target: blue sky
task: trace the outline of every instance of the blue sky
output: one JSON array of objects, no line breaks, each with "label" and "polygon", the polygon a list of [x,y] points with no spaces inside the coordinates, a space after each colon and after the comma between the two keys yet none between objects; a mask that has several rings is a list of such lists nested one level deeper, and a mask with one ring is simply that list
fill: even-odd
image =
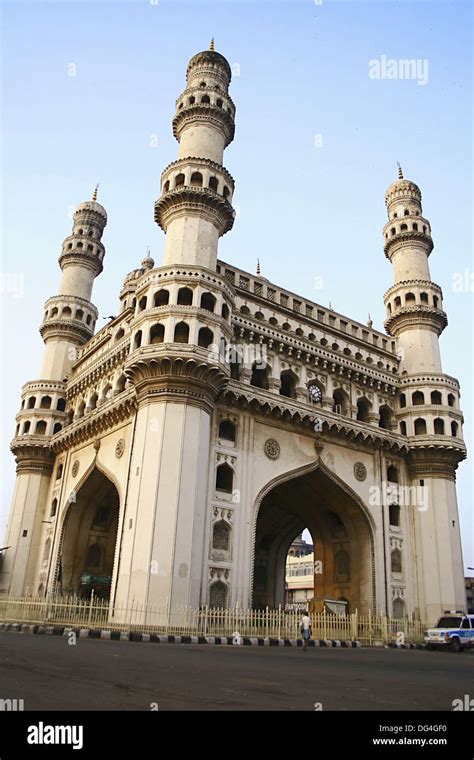
[{"label": "blue sky", "polygon": [[[391,268],[383,253],[382,227],[386,219],[384,191],[396,176],[396,161],[421,188],[425,215],[431,220],[435,248],[430,258],[432,279],[443,287],[445,307],[450,323],[441,340],[444,371],[460,379],[467,445],[472,449],[473,392],[472,291],[455,292],[452,287],[454,273],[472,271],[472,83],[471,79],[472,11],[470,2],[339,1],[243,2],[158,1],[8,2],[2,3],[2,194],[0,203],[3,262],[2,310],[2,478],[0,528],[6,523],[14,480],[14,462],[8,450],[22,383],[38,377],[43,345],[37,330],[46,298],[56,293],[60,274],[57,262],[62,240],[71,230],[70,207],[89,198],[96,181],[101,181],[99,198],[110,215],[104,238],[107,250],[104,271],[96,281],[93,298],[102,315],[117,313],[118,294],[125,273],[139,264],[149,246],[157,264],[162,260],[163,234],[153,221],[153,204],[158,195],[160,173],[178,154],[171,130],[175,100],[184,88],[187,59],[208,45],[212,35],[235,71],[230,91],[237,107],[235,142],[226,151],[224,163],[236,180],[234,202],[240,212],[233,230],[220,241],[220,257],[252,272],[259,256],[263,275],[287,288],[364,322],[370,310],[376,328],[383,330],[383,293],[391,284]],[[428,62],[428,82],[369,78],[369,61],[384,56],[397,59],[413,58]],[[457,472],[465,564],[474,567],[472,466],[468,460]],[[6,274],[19,277],[24,293],[14,294]],[[314,288],[318,276],[324,287]]]}]

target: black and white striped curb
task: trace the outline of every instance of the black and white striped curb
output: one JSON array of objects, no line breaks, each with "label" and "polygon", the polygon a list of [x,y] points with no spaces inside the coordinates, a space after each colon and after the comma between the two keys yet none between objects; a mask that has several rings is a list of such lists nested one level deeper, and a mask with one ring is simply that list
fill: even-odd
[{"label": "black and white striped curb", "polygon": [[[73,633],[80,638],[92,638],[104,640],[111,640],[158,643],[204,644],[219,645],[233,645],[235,637],[227,636],[160,635],[101,629],[78,628],[49,625],[39,625],[12,623],[2,623],[0,627],[0,631],[14,631],[22,633],[39,634],[61,636],[67,636]],[[278,646],[283,647],[302,646],[302,641],[298,639],[281,639],[265,637],[240,637],[240,644],[244,646]],[[361,648],[360,641],[346,640],[317,639],[308,641],[309,647],[334,648]]]},{"label": "black and white striped curb", "polygon": [[408,643],[400,644],[402,643],[390,643],[386,645],[386,648],[409,649],[426,649],[426,644],[422,644]]}]

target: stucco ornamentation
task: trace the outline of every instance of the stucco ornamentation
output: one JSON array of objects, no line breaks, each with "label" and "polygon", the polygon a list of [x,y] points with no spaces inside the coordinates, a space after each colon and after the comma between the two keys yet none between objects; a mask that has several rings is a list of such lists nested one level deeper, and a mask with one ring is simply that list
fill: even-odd
[{"label": "stucco ornamentation", "polygon": [[118,459],[119,458],[123,455],[125,447],[125,442],[123,438],[122,438],[117,441],[117,443],[115,449],[115,455]]},{"label": "stucco ornamentation", "polygon": [[279,443],[276,439],[270,438],[265,442],[264,447],[264,451],[267,457],[271,459],[277,459],[280,455],[280,451],[281,451]]},{"label": "stucco ornamentation", "polygon": [[366,480],[367,474],[367,470],[365,466],[362,462],[356,462],[354,466],[354,474],[357,480],[362,481]]}]

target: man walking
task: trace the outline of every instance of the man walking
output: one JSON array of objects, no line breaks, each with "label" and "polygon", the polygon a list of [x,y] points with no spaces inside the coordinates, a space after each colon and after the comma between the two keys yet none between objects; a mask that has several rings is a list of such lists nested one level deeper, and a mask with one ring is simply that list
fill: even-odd
[{"label": "man walking", "polygon": [[303,612],[300,630],[302,638],[303,646],[303,651],[306,651],[308,648],[308,642],[311,637],[311,621],[307,609]]}]

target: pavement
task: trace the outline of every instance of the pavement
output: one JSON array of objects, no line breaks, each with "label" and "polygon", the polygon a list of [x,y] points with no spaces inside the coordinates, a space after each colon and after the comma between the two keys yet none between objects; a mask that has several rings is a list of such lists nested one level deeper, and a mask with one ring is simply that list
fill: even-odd
[{"label": "pavement", "polygon": [[316,647],[304,652],[301,648],[270,646],[211,646],[195,644],[151,643],[73,637],[28,635],[14,632],[0,632],[0,699],[24,699],[24,710],[122,710],[126,711],[173,710],[409,710],[452,710],[454,700],[472,692],[474,677],[474,652],[456,653],[407,649]]}]

